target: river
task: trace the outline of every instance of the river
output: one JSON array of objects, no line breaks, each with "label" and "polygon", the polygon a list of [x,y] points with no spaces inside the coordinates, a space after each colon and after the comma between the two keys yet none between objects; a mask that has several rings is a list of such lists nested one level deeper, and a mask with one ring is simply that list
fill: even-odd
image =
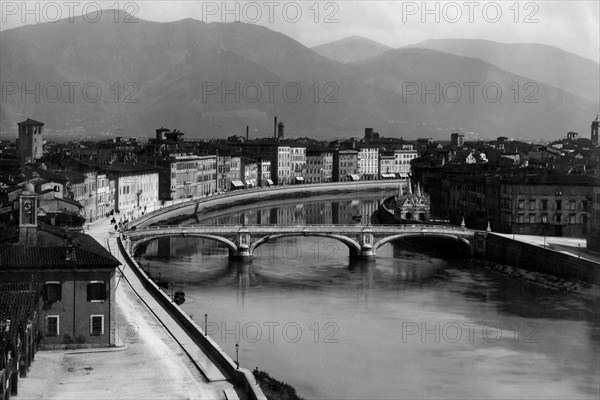
[{"label": "river", "polygon": [[[299,395],[309,399],[377,399],[450,398],[455,399],[598,398],[600,383],[600,313],[597,302],[515,280],[472,265],[468,259],[439,259],[430,250],[430,243],[394,242],[378,249],[376,261],[350,261],[346,246],[334,240],[312,237],[293,237],[262,245],[251,263],[229,261],[226,248],[214,241],[194,238],[169,238],[151,242],[138,262],[154,276],[172,283],[173,290],[184,289],[186,300],[182,308],[201,326],[207,313],[209,333],[235,361],[238,342],[240,366],[251,369],[256,366],[296,388]],[[206,223],[287,224],[352,223],[352,216],[361,212],[364,220],[377,206],[377,198],[342,198],[317,202],[313,199],[233,209],[215,218],[201,221]]]}]

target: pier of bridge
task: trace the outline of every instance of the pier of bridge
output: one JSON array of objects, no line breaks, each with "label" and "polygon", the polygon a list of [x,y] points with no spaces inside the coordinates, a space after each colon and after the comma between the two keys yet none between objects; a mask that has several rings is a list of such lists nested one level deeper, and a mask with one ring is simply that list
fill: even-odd
[{"label": "pier of bridge", "polygon": [[[126,231],[124,235],[129,245],[129,250],[134,254],[136,249],[145,243],[159,238],[176,236],[205,238],[217,241],[228,247],[230,256],[236,258],[252,258],[256,248],[264,243],[285,237],[300,236],[323,237],[337,240],[343,243],[348,247],[351,258],[366,259],[375,258],[377,249],[387,243],[402,238],[421,237],[442,238],[454,240],[467,247],[471,254],[482,251],[481,246],[485,246],[485,232],[479,232],[461,227],[427,224],[429,225],[298,225],[294,226],[286,225],[251,225],[247,226],[233,225],[218,225],[156,226]],[[483,235],[483,240],[478,239]]]}]

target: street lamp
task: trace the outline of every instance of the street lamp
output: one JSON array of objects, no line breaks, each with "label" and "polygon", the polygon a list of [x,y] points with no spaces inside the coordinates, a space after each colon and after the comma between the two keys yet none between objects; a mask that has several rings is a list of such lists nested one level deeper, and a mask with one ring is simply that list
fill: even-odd
[{"label": "street lamp", "polygon": [[206,312],[204,316],[205,317],[204,332],[205,336],[207,336],[207,320],[208,316]]}]

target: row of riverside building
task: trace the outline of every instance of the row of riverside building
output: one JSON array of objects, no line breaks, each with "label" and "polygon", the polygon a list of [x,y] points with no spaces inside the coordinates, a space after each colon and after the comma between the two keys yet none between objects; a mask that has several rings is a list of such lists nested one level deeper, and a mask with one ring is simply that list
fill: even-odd
[{"label": "row of riverside building", "polygon": [[[278,134],[276,138],[249,140],[236,136],[220,141],[185,141],[183,132],[163,128],[157,129],[153,138],[143,145],[134,138],[124,140],[120,138],[94,144],[57,147],[52,151],[42,150],[43,136],[43,123],[29,119],[20,123],[15,162],[15,172],[38,187],[43,210],[48,214],[43,219],[52,219],[52,224],[81,219],[90,222],[116,212],[131,217],[144,212],[157,203],[257,187],[313,183],[404,178],[410,174],[410,162],[418,156],[414,144],[400,139],[385,139],[368,127],[365,131],[365,138],[361,140],[354,139],[325,143],[307,139],[285,140],[282,123],[278,123]],[[5,196],[15,198],[18,187],[10,188],[11,184],[20,181],[9,175]]]},{"label": "row of riverside building", "polygon": [[[370,128],[365,129],[364,138],[324,142],[305,138],[285,140],[283,123],[275,124],[274,137],[249,140],[247,126],[246,137],[233,136],[223,140],[213,139],[185,141],[183,132],[160,128],[149,142],[142,144],[134,138],[118,138],[107,141],[39,149],[43,124],[30,120],[19,124],[18,160],[26,163],[18,165],[20,177],[4,183],[1,195],[0,224],[8,224],[15,209],[12,205],[24,181],[32,182],[38,189],[42,221],[54,225],[71,225],[94,220],[112,213],[120,213],[123,218],[131,218],[162,202],[209,195],[226,191],[278,185],[402,178],[412,175],[413,185],[419,183],[431,198],[431,213],[434,218],[447,219],[458,224],[464,218],[468,228],[485,229],[489,223],[494,232],[582,237],[589,236],[590,247],[599,241],[596,187],[599,172],[598,119],[592,122],[591,140],[577,137],[577,133],[569,132],[566,138],[547,144],[533,144],[501,137],[491,141],[465,141],[463,134],[453,132],[449,142],[437,142],[431,139],[419,139],[412,142],[382,136]],[[37,141],[27,147],[22,144],[37,137]]]}]

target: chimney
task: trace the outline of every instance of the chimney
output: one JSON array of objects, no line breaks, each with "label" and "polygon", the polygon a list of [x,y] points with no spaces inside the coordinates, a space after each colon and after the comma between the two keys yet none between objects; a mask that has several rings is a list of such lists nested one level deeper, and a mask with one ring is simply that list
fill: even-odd
[{"label": "chimney", "polygon": [[277,139],[277,116],[275,116],[274,119],[274,139]]},{"label": "chimney", "polygon": [[249,126],[246,126],[246,141],[250,140],[249,139]]}]

